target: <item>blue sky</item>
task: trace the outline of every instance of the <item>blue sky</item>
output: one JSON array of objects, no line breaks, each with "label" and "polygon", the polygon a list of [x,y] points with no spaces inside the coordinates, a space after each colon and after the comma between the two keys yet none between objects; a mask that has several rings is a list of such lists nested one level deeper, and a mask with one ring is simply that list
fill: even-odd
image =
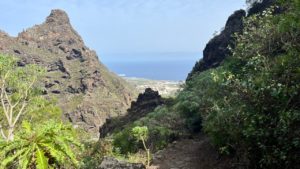
[{"label": "blue sky", "polygon": [[87,46],[97,51],[100,58],[107,61],[123,54],[128,56],[143,53],[198,53],[201,55],[203,49],[215,31],[220,30],[224,25],[229,15],[234,11],[241,8],[245,8],[245,4],[244,0],[0,0],[0,28],[11,35],[15,36],[24,29],[43,22],[49,14],[51,9],[59,8],[64,10],[68,13],[73,27],[77,30],[84,40]]}]

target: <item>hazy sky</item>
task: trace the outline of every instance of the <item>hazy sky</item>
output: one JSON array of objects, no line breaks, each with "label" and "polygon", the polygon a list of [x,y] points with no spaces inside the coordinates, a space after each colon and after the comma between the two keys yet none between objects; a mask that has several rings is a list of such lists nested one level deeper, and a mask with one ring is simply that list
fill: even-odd
[{"label": "hazy sky", "polygon": [[220,30],[224,25],[228,17],[233,11],[241,8],[245,8],[245,4],[244,0],[0,0],[0,29],[3,30],[13,36],[25,29],[34,25],[42,23],[49,14],[51,9],[59,8],[64,10],[68,13],[73,27],[77,30],[84,40],[87,46],[97,51],[101,58],[108,61],[110,55],[118,53],[123,54],[146,53],[185,52],[194,52],[201,53],[205,45],[212,36],[214,32]]}]

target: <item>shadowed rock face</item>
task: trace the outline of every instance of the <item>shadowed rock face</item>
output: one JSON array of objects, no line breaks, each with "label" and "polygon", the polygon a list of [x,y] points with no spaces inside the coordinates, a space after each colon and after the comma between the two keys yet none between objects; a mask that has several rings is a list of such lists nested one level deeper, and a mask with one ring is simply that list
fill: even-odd
[{"label": "shadowed rock face", "polygon": [[133,112],[141,114],[141,112],[146,112],[153,111],[157,106],[162,104],[163,103],[163,99],[162,98],[157,91],[155,91],[150,88],[146,88],[144,93],[139,94],[137,101],[132,102],[131,107],[132,108],[128,109],[128,112]]},{"label": "shadowed rock face", "polygon": [[[190,80],[194,74],[201,72],[202,72],[211,68],[214,68],[219,66],[227,56],[231,54],[229,48],[228,50],[228,46],[230,46],[234,48],[235,40],[232,36],[236,33],[241,33],[243,29],[243,18],[246,17],[246,11],[242,10],[238,10],[233,13],[228,19],[225,26],[223,31],[218,35],[211,39],[207,44],[203,52],[203,58],[197,62],[196,63],[191,72],[187,75],[187,80]],[[256,3],[250,8],[248,12],[248,16],[262,12],[264,10],[272,5],[276,0],[264,0],[260,3]]]},{"label": "shadowed rock face", "polygon": [[65,119],[70,120],[73,124],[83,128],[87,131],[96,134],[93,136],[98,137],[98,130],[107,118],[117,116],[125,113],[135,95],[135,90],[123,80],[111,72],[100,62],[96,53],[85,46],[84,42],[77,32],[71,26],[70,21],[66,13],[61,10],[52,10],[50,15],[46,19],[44,23],[37,25],[22,32],[16,37],[11,37],[4,32],[0,32],[0,52],[16,56],[20,58],[19,65],[22,66],[31,63],[39,64],[47,69],[46,78],[43,79],[41,84],[44,88],[45,94],[58,98],[58,103],[64,111]]},{"label": "shadowed rock face", "polygon": [[153,111],[154,109],[160,105],[164,104],[165,102],[158,92],[151,89],[152,88],[147,88],[144,93],[139,94],[137,101],[133,101],[130,108],[127,110],[127,114],[125,116],[117,117],[113,119],[107,119],[105,123],[100,129],[100,137],[103,138],[107,135],[117,130],[121,130],[124,126],[145,116],[149,113]]},{"label": "shadowed rock face", "polygon": [[212,68],[219,66],[221,62],[225,59],[226,56],[230,54],[230,50],[228,48],[229,45],[233,45],[234,43],[234,38],[231,36],[235,33],[240,33],[243,29],[243,17],[245,17],[247,13],[243,10],[238,10],[228,18],[226,25],[223,31],[208,42],[203,52],[203,59],[202,59],[196,63],[191,73],[188,75],[187,80],[189,80],[192,76],[194,74],[197,72],[201,72],[206,70]]}]

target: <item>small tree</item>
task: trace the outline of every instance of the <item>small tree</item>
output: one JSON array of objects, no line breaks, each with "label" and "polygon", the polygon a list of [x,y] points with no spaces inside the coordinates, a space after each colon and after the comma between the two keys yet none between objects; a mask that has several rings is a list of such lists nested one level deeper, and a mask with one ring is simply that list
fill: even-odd
[{"label": "small tree", "polygon": [[147,127],[145,126],[141,127],[137,126],[132,129],[132,133],[133,135],[138,141],[142,141],[144,148],[147,154],[147,166],[150,166],[150,149],[146,147],[146,142],[149,136],[149,132]]},{"label": "small tree", "polygon": [[[35,116],[39,116],[42,109],[48,106],[47,101],[41,95],[41,90],[37,89],[38,80],[41,78],[45,71],[44,69],[35,65],[18,66],[18,61],[16,58],[9,56],[0,54],[0,115],[0,132],[3,139],[7,141],[12,141],[14,138],[14,134],[15,130],[23,119],[27,117],[28,119],[28,114]],[[44,116],[48,116],[54,111],[50,111]],[[54,108],[52,104],[49,105]],[[23,115],[27,114],[27,116]]]}]

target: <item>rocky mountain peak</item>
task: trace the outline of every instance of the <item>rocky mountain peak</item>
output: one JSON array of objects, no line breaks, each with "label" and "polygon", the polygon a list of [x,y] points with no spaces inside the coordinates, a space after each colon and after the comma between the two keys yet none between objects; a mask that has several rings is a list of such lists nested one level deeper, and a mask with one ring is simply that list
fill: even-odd
[{"label": "rocky mountain peak", "polygon": [[74,30],[70,22],[70,20],[66,12],[62,10],[58,9],[54,9],[46,19],[44,23],[37,25],[22,32],[18,34],[18,39],[25,40],[25,41],[37,43],[37,46],[42,46],[47,48],[51,47],[52,48],[56,41],[59,43],[63,42],[67,42],[67,45],[78,44],[79,44],[84,47],[83,41],[79,34]]},{"label": "rocky mountain peak", "polygon": [[53,9],[55,10],[52,10],[50,14],[46,19],[46,23],[55,23],[59,25],[68,24],[70,24],[70,21],[68,16],[66,12],[62,10],[58,9]]},{"label": "rocky mountain peak", "polygon": [[82,128],[98,137],[98,128],[104,123],[107,118],[125,114],[132,100],[136,95],[133,87],[125,81],[107,69],[99,60],[96,52],[87,47],[79,34],[72,28],[68,15],[62,10],[54,9],[42,24],[39,24],[27,29],[19,34],[16,38],[10,36],[5,33],[0,31],[0,53],[10,54],[20,58],[20,65],[24,65],[32,63],[38,64],[47,70],[45,78],[41,79],[41,87],[44,91],[44,94],[53,97],[58,98],[58,105],[62,108],[66,120],[70,120],[74,125]]}]

